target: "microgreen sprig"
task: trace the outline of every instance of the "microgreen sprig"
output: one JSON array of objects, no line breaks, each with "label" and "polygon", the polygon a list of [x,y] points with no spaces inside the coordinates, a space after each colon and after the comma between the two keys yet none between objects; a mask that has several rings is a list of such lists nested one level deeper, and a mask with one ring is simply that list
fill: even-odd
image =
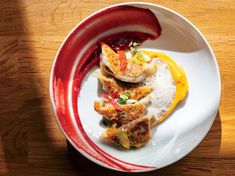
[{"label": "microgreen sprig", "polygon": [[129,98],[129,94],[126,92],[124,92],[124,93],[120,95],[120,96],[117,100],[118,103],[121,104],[126,104],[126,102]]}]

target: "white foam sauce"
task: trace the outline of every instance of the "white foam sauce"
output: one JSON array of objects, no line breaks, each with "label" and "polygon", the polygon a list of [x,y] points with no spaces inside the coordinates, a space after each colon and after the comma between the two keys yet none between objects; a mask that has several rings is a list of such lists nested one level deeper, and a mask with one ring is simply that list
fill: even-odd
[{"label": "white foam sauce", "polygon": [[175,82],[174,81],[170,70],[168,66],[165,61],[156,58],[151,62],[155,62],[158,66],[156,74],[146,79],[144,84],[148,86],[152,86],[154,89],[150,95],[151,97],[150,103],[147,109],[147,113],[151,116],[156,119],[161,117],[163,113],[167,111],[174,98],[176,90]]}]

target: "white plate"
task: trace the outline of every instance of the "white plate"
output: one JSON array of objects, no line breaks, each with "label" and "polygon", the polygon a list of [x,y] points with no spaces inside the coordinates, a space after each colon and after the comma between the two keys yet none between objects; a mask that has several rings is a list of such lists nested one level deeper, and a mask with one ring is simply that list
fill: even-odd
[{"label": "white plate", "polygon": [[[157,17],[160,23],[162,30],[161,36],[155,41],[146,41],[140,48],[148,48],[164,52],[177,62],[185,70],[189,85],[189,92],[187,98],[182,102],[178,106],[164,122],[152,129],[152,138],[150,142],[142,148],[134,150],[120,150],[113,146],[103,143],[99,138],[100,134],[106,129],[100,123],[101,117],[93,108],[94,100],[98,99],[98,80],[89,74],[87,75],[82,87],[79,97],[78,106],[79,115],[84,129],[90,139],[101,149],[113,157],[129,163],[146,166],[153,166],[154,168],[135,170],[133,172],[140,172],[147,171],[164,167],[173,163],[185,156],[195,148],[203,139],[211,127],[217,113],[220,97],[221,87],[220,76],[218,67],[215,56],[210,46],[204,37],[194,25],[182,16],[175,12],[167,8],[158,5],[147,3],[124,3],[115,5],[110,7],[122,5],[128,5],[150,9]],[[100,165],[113,169],[123,171],[122,169],[118,169],[107,165],[97,160],[81,151],[68,136],[64,130],[65,135],[75,148],[87,157]],[[74,67],[78,67],[75,63]]]}]

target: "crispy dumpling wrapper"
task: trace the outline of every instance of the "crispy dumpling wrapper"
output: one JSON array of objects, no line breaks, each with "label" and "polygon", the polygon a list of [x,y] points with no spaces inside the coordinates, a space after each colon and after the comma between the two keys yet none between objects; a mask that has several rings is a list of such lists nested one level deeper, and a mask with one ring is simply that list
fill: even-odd
[{"label": "crispy dumpling wrapper", "polygon": [[119,126],[126,124],[131,121],[134,120],[139,117],[143,114],[145,109],[145,105],[143,104],[138,103],[132,104],[121,105],[121,110],[118,110],[113,106],[109,103],[105,101],[95,101],[94,104],[94,108],[96,112],[97,112],[105,118],[113,123],[115,123]]},{"label": "crispy dumpling wrapper", "polygon": [[127,64],[124,72],[121,68],[121,62],[117,53],[114,51],[107,45],[103,43],[101,45],[102,54],[101,57],[100,67],[103,72],[107,74],[111,75],[117,79],[125,82],[134,83],[138,83],[143,81],[146,77],[150,76],[156,72],[156,65],[144,63],[145,62],[133,62],[129,60],[127,60]]},{"label": "crispy dumpling wrapper", "polygon": [[129,99],[138,100],[139,100],[147,95],[152,92],[153,88],[149,86],[146,86],[134,84],[129,84],[121,82],[117,80],[112,77],[104,75],[101,71],[98,75],[98,78],[101,84],[102,84],[103,90],[109,94],[111,94],[120,95],[124,93],[128,93],[129,95]]},{"label": "crispy dumpling wrapper", "polygon": [[150,118],[147,116],[143,116],[145,117],[136,118],[138,119],[132,121],[125,125],[119,128],[113,127],[109,128],[105,131],[101,137],[102,137],[102,139],[108,142],[114,143],[114,144],[123,146],[124,148],[129,149],[132,147],[139,148],[146,144],[151,138],[150,129]]}]

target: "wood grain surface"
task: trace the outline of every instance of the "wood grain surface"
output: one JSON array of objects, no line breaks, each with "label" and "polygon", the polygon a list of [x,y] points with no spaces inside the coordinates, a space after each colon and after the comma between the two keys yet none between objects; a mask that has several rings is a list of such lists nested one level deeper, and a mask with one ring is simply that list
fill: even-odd
[{"label": "wood grain surface", "polygon": [[216,55],[220,70],[222,81],[222,94],[220,106],[216,119],[210,131],[201,144],[186,157],[172,165],[156,171],[142,174],[127,174],[112,171],[101,167],[88,160],[71,148],[68,153],[66,140],[57,126],[51,107],[49,97],[49,75],[53,60],[60,44],[71,29],[84,18],[97,10],[106,6],[125,1],[115,0],[106,1],[102,0],[23,0],[0,0],[0,138],[0,175],[6,176],[10,175],[15,176],[59,175],[64,176],[77,175],[81,176],[90,175],[163,175],[181,176],[188,175],[195,176],[220,175],[235,175],[235,24],[235,0],[176,0],[172,1],[158,0],[148,0],[151,2],[165,6],[178,12],[187,18],[199,28],[211,45]]}]

